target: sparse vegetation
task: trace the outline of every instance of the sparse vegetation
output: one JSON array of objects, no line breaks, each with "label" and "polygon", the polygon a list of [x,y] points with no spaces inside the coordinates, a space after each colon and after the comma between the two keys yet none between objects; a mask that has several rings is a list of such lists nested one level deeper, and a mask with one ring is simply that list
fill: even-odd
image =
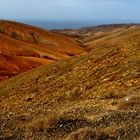
[{"label": "sparse vegetation", "polygon": [[117,99],[114,99],[111,101],[111,105],[117,105],[118,103]]}]

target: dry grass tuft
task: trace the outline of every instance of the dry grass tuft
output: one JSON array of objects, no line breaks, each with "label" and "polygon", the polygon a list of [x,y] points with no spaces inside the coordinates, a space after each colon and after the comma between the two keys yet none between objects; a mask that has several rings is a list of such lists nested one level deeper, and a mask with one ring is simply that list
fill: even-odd
[{"label": "dry grass tuft", "polygon": [[103,100],[108,99],[118,98],[118,94],[115,93],[117,92],[112,91],[108,91],[106,92],[103,94],[102,94],[100,98]]},{"label": "dry grass tuft", "polygon": [[103,132],[96,132],[90,128],[80,128],[82,129],[77,130],[79,131],[73,132],[66,138],[63,140],[110,140],[114,138],[110,136],[108,136],[110,135]]},{"label": "dry grass tuft", "polygon": [[57,113],[51,115],[51,116],[44,118],[40,118],[33,120],[28,126],[27,124],[27,129],[28,129],[32,132],[39,132],[46,131],[51,128],[56,124],[57,124],[60,119],[62,116],[59,114],[55,114]]}]

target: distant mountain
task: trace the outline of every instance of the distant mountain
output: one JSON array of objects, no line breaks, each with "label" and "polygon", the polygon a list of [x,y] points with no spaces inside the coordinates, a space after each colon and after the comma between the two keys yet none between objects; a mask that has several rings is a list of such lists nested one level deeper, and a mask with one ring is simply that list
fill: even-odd
[{"label": "distant mountain", "polygon": [[65,34],[66,36],[70,36],[77,41],[85,48],[90,51],[85,54],[80,56],[76,56],[47,65],[42,66],[16,76],[4,81],[0,85],[0,104],[1,108],[0,131],[0,139],[28,140],[32,139],[45,140],[105,140],[140,140],[140,81],[140,26],[134,25],[116,25],[110,26],[101,26],[99,30],[91,29],[83,29],[87,30],[85,33],[77,30],[73,33],[67,31],[62,32],[56,31],[56,36]]},{"label": "distant mountain", "polygon": [[117,30],[127,29],[132,27],[135,26],[140,26],[140,24],[136,24],[132,23],[133,24],[109,24],[105,25],[91,26],[78,29],[63,29],[65,30],[61,29],[57,30],[51,30],[54,32],[60,32],[66,34],[73,35],[77,35],[82,36],[82,35],[84,36],[89,35],[93,34],[91,35],[102,32],[107,32]]},{"label": "distant mountain", "polygon": [[85,51],[81,46],[79,46],[77,42],[72,39],[65,36],[61,34],[57,34],[35,27],[16,22],[0,20],[0,58],[1,56],[0,63],[0,79],[6,79],[12,76],[40,65],[49,63],[57,60],[69,58],[71,56],[78,55],[86,52]]}]

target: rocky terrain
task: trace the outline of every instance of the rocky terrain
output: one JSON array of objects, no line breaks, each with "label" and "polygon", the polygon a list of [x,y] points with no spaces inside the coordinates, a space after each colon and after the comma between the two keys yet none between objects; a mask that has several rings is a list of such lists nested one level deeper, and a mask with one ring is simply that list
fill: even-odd
[{"label": "rocky terrain", "polygon": [[118,25],[115,29],[109,26],[108,25],[108,30],[102,31],[100,30],[95,33],[77,35],[70,32],[54,31],[56,35],[63,35],[71,37],[74,40],[88,52],[83,55],[72,56],[68,59],[62,60],[46,65],[41,66],[32,70],[20,74],[0,83],[0,139],[5,140],[139,140],[140,138],[140,60],[140,26],[136,25],[132,25],[123,27]]}]

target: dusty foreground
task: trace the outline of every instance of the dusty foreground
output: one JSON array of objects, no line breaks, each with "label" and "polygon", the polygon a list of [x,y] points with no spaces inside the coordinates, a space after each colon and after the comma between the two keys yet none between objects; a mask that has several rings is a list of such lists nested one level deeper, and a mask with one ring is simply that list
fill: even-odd
[{"label": "dusty foreground", "polygon": [[19,75],[5,81],[0,84],[0,139],[3,140],[139,140],[140,138],[140,61],[140,27],[133,26],[128,29],[121,29],[98,34],[92,34],[75,38],[78,40],[82,39],[83,45],[90,49],[90,52],[81,56],[74,56],[67,60],[61,60],[55,63],[42,66],[28,72]]}]

